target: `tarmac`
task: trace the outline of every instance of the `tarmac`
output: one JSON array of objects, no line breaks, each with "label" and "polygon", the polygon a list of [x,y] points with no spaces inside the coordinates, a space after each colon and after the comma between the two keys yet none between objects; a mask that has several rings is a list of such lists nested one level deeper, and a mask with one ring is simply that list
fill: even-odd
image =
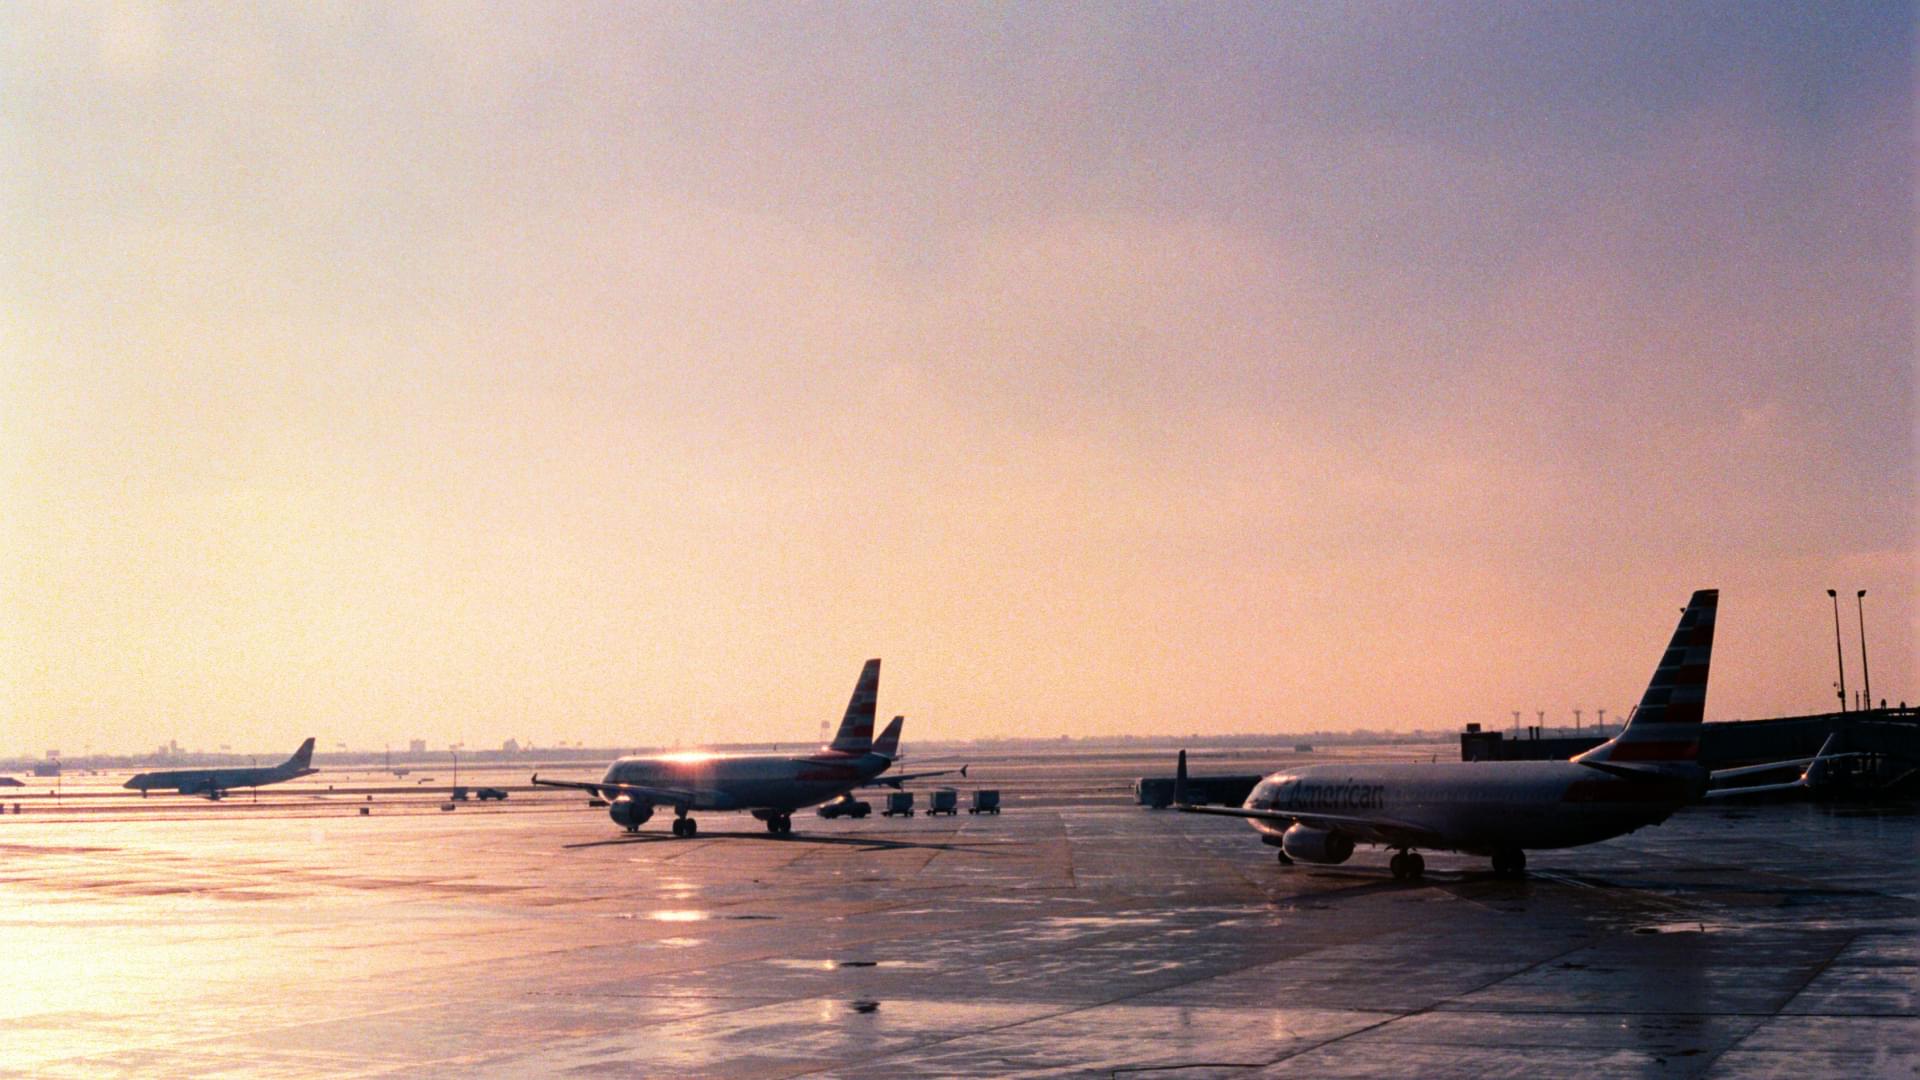
[{"label": "tarmac", "polygon": [[[697,839],[673,840],[659,817],[633,838],[572,794],[514,790],[509,801],[439,810],[445,790],[351,787],[335,774],[215,804],[178,796],[127,800],[81,783],[0,822],[0,1075],[21,1076],[1023,1076],[1920,1076],[1920,820],[1911,808],[1804,804],[1686,808],[1664,825],[1592,847],[1531,854],[1528,880],[1494,880],[1483,859],[1430,853],[1424,882],[1392,882],[1382,852],[1365,849],[1339,868],[1282,867],[1242,822],[1130,806],[1123,785],[1146,761],[1060,755],[976,768],[961,790],[1002,787],[1002,815],[794,821],[798,836],[777,840],[746,815],[703,814]],[[461,773],[466,784],[524,783],[525,772]]]}]

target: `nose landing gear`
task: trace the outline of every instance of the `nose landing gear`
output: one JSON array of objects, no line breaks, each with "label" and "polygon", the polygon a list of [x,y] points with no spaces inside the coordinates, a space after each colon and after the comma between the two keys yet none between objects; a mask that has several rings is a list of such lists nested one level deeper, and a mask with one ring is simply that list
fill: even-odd
[{"label": "nose landing gear", "polygon": [[1391,857],[1389,865],[1392,876],[1397,881],[1417,881],[1424,875],[1424,859],[1419,853],[1410,851],[1401,851]]},{"label": "nose landing gear", "polygon": [[783,836],[790,835],[792,831],[791,817],[787,813],[769,815],[765,820],[769,833],[776,836]]},{"label": "nose landing gear", "polygon": [[682,811],[672,824],[671,829],[675,837],[692,838],[697,834],[697,822]]}]

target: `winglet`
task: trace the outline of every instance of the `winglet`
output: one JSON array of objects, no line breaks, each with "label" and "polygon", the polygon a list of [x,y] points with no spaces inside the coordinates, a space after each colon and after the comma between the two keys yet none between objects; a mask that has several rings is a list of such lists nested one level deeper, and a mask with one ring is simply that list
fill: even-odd
[{"label": "winglet", "polygon": [[1798,781],[1800,785],[1812,791],[1817,790],[1824,785],[1828,771],[1826,767],[1836,756],[1832,751],[1840,733],[1836,731],[1829,734],[1813,758],[1807,765]]},{"label": "winglet", "polygon": [[1187,780],[1188,780],[1186,751],[1182,749],[1178,754],[1173,797],[1173,803],[1177,806],[1187,805]]}]

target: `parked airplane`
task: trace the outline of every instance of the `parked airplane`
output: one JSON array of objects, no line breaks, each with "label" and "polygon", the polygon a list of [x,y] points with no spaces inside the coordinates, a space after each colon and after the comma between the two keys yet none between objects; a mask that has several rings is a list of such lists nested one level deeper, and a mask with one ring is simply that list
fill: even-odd
[{"label": "parked airplane", "polygon": [[950,769],[880,778],[895,763],[904,717],[895,717],[877,741],[872,736],[876,707],[880,659],[866,661],[833,743],[806,756],[684,753],[645,757],[622,757],[611,764],[601,782],[543,780],[534,774],[533,785],[583,790],[607,800],[610,818],[629,832],[635,832],[661,807],[676,814],[671,830],[677,838],[697,835],[694,810],[748,811],[775,835],[790,835],[792,812],[834,799],[858,787],[890,784],[957,771]]},{"label": "parked airplane", "polygon": [[309,766],[315,741],[310,736],[287,761],[273,767],[232,767],[161,771],[138,774],[128,780],[122,787],[141,791],[143,798],[153,789],[173,789],[182,794],[203,796],[211,800],[219,800],[225,792],[235,788],[253,788],[286,781],[319,771]]},{"label": "parked airplane", "polygon": [[1344,863],[1359,843],[1395,849],[1389,865],[1396,880],[1420,878],[1425,863],[1417,848],[1491,856],[1496,874],[1517,877],[1525,871],[1525,850],[1573,847],[1612,838],[1662,821],[1690,800],[1746,793],[1740,789],[1708,790],[1711,779],[1823,760],[1827,747],[1816,758],[1713,773],[1696,763],[1717,605],[1717,589],[1694,592],[1636,710],[1620,735],[1567,761],[1324,765],[1277,772],[1262,779],[1240,808],[1196,806],[1187,801],[1185,751],[1178,757],[1175,802],[1182,811],[1247,818],[1266,843],[1281,848],[1281,862]]},{"label": "parked airplane", "polygon": [[[864,787],[889,787],[899,791],[904,783],[912,780],[955,773],[966,778],[970,766],[962,765],[957,768],[926,772],[885,776],[878,776],[859,786]],[[898,746],[904,721],[904,716],[896,716],[872,745],[872,754],[898,761]]]}]

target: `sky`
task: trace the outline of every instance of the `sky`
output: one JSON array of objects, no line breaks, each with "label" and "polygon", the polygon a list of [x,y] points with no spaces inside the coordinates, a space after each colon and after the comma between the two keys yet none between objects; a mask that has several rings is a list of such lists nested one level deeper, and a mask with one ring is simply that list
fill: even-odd
[{"label": "sky", "polygon": [[8,5],[0,11],[0,702],[0,753],[195,748],[527,742],[644,745],[810,739],[839,714],[865,657],[885,658],[879,706],[922,738],[1444,728],[1633,706],[1691,590],[1722,589],[1709,720],[1814,712],[1835,703],[1834,587],[1850,692],[1859,688],[1862,611],[1874,696],[1916,701],[1914,19],[1910,4],[468,4]]}]

